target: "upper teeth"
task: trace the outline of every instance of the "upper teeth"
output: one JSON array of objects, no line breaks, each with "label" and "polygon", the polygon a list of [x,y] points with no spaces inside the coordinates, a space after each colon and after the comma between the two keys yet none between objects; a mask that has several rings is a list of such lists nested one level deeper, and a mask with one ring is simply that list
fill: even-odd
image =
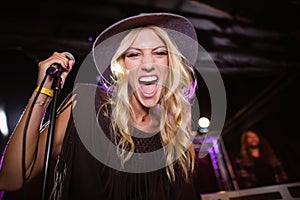
[{"label": "upper teeth", "polygon": [[152,82],[157,80],[158,78],[155,76],[143,76],[145,77],[141,77],[139,80],[139,81],[146,82]]}]

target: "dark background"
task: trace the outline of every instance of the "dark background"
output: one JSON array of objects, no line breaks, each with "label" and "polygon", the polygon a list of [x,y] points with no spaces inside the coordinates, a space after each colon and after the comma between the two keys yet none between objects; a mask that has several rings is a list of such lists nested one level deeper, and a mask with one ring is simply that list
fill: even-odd
[{"label": "dark background", "polygon": [[[299,125],[300,99],[299,94],[300,78],[299,52],[300,36],[299,28],[300,0],[250,0],[240,1],[234,0],[190,1],[186,0],[162,1],[141,0],[137,1],[124,0],[96,1],[91,0],[81,1],[63,1],[33,2],[27,1],[22,3],[8,2],[1,6],[0,19],[1,23],[0,30],[0,103],[4,108],[7,114],[10,134],[18,121],[36,84],[37,62],[48,57],[55,51],[69,51],[75,56],[76,60],[75,68],[69,78],[74,78],[81,63],[91,49],[93,41],[102,30],[114,22],[125,17],[144,12],[171,12],[183,15],[190,19],[195,26],[198,34],[199,42],[208,52],[218,67],[223,79],[226,91],[227,101],[227,111],[226,120],[222,135],[227,151],[233,155],[239,151],[239,138],[242,130],[247,127],[252,126],[258,127],[263,135],[267,138],[282,161],[288,173],[292,178],[291,182],[300,180]],[[199,90],[198,95],[201,112],[201,116],[210,116],[210,101],[205,84],[199,75]],[[64,98],[72,88],[71,80],[64,88],[59,99]],[[1,134],[1,152],[8,139]]]}]

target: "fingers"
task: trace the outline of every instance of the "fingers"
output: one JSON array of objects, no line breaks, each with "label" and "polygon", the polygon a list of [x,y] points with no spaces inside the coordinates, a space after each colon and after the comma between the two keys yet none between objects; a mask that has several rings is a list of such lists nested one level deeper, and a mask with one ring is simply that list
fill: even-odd
[{"label": "fingers", "polygon": [[40,70],[42,71],[46,71],[47,68],[54,65],[54,64],[58,64],[62,66],[65,69],[68,64],[68,60],[65,56],[58,53],[59,52],[54,52],[53,55],[48,58],[47,59],[40,62],[39,63],[38,65]]},{"label": "fingers", "polygon": [[[39,70],[38,79],[38,84],[41,83],[42,80],[46,73],[47,69],[51,66],[58,67],[59,64],[63,69],[63,72],[61,76],[62,80],[63,78],[62,82],[64,82],[64,80],[72,69],[73,65],[75,64],[75,60],[71,59],[68,58],[64,53],[54,52],[52,55],[45,60],[42,61],[38,63]],[[49,86],[52,82],[53,81],[52,79],[54,78],[49,77],[48,79],[47,77],[47,81],[45,84]]]}]

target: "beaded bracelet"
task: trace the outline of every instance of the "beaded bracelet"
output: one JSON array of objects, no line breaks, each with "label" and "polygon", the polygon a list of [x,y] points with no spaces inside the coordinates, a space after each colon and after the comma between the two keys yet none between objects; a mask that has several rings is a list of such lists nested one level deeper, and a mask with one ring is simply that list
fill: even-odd
[{"label": "beaded bracelet", "polygon": [[[51,89],[46,88],[42,87],[40,93],[44,94],[50,97],[53,97],[53,90]],[[35,92],[39,92],[38,91],[40,88],[38,85],[37,88],[36,87]]]}]

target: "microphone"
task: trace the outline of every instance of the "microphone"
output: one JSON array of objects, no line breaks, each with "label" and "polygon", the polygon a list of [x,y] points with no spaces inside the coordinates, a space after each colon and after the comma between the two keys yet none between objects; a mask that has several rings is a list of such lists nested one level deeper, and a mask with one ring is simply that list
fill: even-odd
[{"label": "microphone", "polygon": [[[62,69],[61,65],[57,63],[54,63],[50,65],[46,71],[46,74],[52,76],[56,74],[57,72],[62,70]],[[62,54],[64,54],[67,58],[68,60],[72,60],[76,61],[75,60],[74,56],[70,53],[68,52],[62,52]]]}]

